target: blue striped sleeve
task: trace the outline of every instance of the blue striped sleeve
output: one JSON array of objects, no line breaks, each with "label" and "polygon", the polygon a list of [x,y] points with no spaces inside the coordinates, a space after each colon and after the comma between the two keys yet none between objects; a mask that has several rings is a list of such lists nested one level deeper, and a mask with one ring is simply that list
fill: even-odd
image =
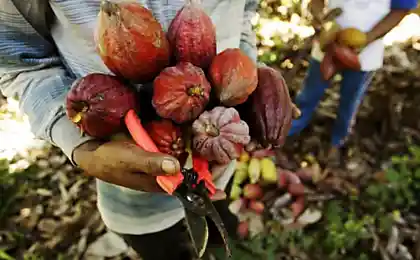
[{"label": "blue striped sleeve", "polygon": [[391,9],[413,9],[417,7],[417,0],[391,0]]},{"label": "blue striped sleeve", "polygon": [[242,28],[240,47],[250,58],[256,62],[257,60],[256,34],[253,27],[251,22],[252,18],[256,15],[257,7],[258,9],[258,1],[254,0],[246,0]]},{"label": "blue striped sleeve", "polygon": [[32,131],[36,137],[46,140],[59,147],[70,157],[74,148],[90,138],[81,138],[80,133],[65,115],[64,104],[65,96],[73,80],[63,67],[54,47],[36,31],[18,11],[10,1],[3,1],[0,10],[0,89],[6,97],[19,97],[21,111],[28,116]]}]

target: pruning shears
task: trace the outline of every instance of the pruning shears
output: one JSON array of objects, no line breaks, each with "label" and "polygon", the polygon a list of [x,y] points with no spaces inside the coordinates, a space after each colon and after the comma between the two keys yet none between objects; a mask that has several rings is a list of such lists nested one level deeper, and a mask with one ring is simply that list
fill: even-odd
[{"label": "pruning shears", "polygon": [[[229,258],[231,255],[231,251],[227,241],[227,232],[223,222],[220,216],[212,203],[211,198],[216,192],[216,187],[212,180],[212,176],[209,170],[209,162],[196,154],[192,154],[192,168],[188,168],[184,167],[180,172],[172,176],[157,176],[157,182],[162,189],[169,194],[177,197],[183,205],[185,212],[185,218],[187,227],[196,257],[202,258],[206,249],[209,235],[207,218],[211,219],[217,228],[224,243],[226,253]],[[158,148],[142,125],[140,119],[134,110],[129,110],[125,117],[125,124],[136,144],[146,151],[151,152],[159,152]]]}]

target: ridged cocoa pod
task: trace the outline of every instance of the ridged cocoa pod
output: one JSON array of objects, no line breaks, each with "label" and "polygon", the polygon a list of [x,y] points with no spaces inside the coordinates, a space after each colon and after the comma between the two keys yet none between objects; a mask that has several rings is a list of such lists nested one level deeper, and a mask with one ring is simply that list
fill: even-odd
[{"label": "ridged cocoa pod", "polygon": [[257,86],[258,79],[257,72],[257,66],[245,53],[238,48],[227,48],[213,59],[208,72],[213,88],[218,99],[224,106],[235,106],[243,103],[247,100],[249,95],[254,91]]},{"label": "ridged cocoa pod", "polygon": [[358,56],[358,54],[349,47],[335,43],[332,44],[332,49],[333,55],[337,63],[339,63],[339,66],[343,68],[354,70],[359,70],[361,69],[361,65]]},{"label": "ridged cocoa pod", "polygon": [[331,79],[338,71],[337,65],[335,62],[333,55],[332,49],[329,45],[328,47],[324,57],[320,65],[320,69],[323,79],[327,81]]},{"label": "ridged cocoa pod", "polygon": [[215,27],[211,19],[200,6],[199,0],[187,0],[186,4],[177,13],[168,30],[167,36],[170,44],[174,52],[175,58],[177,62],[189,62],[196,66],[206,69],[208,68],[212,60],[216,55],[216,34]]},{"label": "ridged cocoa pod", "polygon": [[258,85],[255,91],[250,96],[248,100],[241,109],[243,115],[250,127],[252,137],[258,140],[262,145],[267,146],[271,145],[275,147],[279,147],[283,145],[290,129],[293,115],[293,104],[289,94],[288,88],[282,74],[278,71],[272,68],[263,66],[263,67],[258,68]]},{"label": "ridged cocoa pod", "polygon": [[140,4],[135,2],[122,2],[116,3],[112,1],[102,0],[100,5],[100,9],[95,36],[97,46],[97,50],[104,64],[116,75],[136,83],[147,83],[154,79],[159,73],[162,70],[170,64],[170,59],[171,55],[169,43],[161,25],[154,17],[151,11]]}]

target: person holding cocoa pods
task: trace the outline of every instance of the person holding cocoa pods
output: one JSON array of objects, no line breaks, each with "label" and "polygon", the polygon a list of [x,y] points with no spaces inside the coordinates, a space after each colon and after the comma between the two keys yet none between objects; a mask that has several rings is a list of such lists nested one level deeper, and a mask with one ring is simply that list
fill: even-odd
[{"label": "person holding cocoa pods", "polygon": [[[80,136],[80,131],[66,115],[64,105],[66,95],[75,81],[91,73],[111,73],[95,48],[94,30],[102,0],[33,0],[29,1],[15,0],[1,0],[0,12],[0,89],[6,97],[19,97],[21,110],[28,116],[32,131],[39,138],[43,139],[60,148],[73,164],[83,169],[86,175],[97,178],[98,205],[99,211],[106,226],[111,230],[121,235],[130,246],[135,249],[144,260],[191,260],[188,235],[183,224],[184,211],[181,204],[175,197],[162,193],[155,180],[157,175],[173,175],[181,169],[180,162],[170,155],[150,153],[141,149],[130,139],[124,136],[111,140],[100,140],[87,135]],[[257,58],[256,39],[250,20],[255,14],[258,4],[258,0],[205,0],[201,6],[211,17],[217,32],[217,52],[223,51],[228,48],[241,48],[255,63]],[[166,31],[177,12],[184,4],[184,0],[138,0],[137,2],[148,8]],[[215,204],[231,236],[236,237],[237,218],[228,210],[228,202],[225,198],[225,194],[220,193],[219,200]],[[139,95],[145,104],[152,100],[147,83],[142,85]],[[233,176],[234,161],[225,166],[222,176]],[[229,178],[220,178],[218,187],[226,187]],[[211,244],[216,245],[222,243],[210,235]],[[149,72],[143,74],[140,80],[150,76]],[[167,52],[161,52],[159,56],[167,58]],[[121,67],[114,67],[115,72],[120,72]],[[159,67],[164,66],[167,61],[163,60]],[[139,76],[137,72],[127,76]],[[210,225],[210,234],[214,231]]]},{"label": "person holding cocoa pods", "polygon": [[310,65],[304,83],[303,88],[297,95],[295,102],[301,112],[301,116],[293,120],[289,136],[295,135],[302,131],[309,123],[312,116],[325,91],[329,86],[331,78],[337,73],[341,73],[342,77],[340,93],[340,103],[331,138],[331,148],[328,155],[329,161],[335,164],[340,158],[341,149],[350,130],[358,107],[373,77],[375,71],[382,67],[384,51],[384,45],[381,38],[397,25],[409,11],[417,6],[417,0],[329,0],[327,7],[324,0],[312,0],[310,4],[310,10],[314,17],[314,21],[319,23],[326,9],[341,8],[343,12],[334,21],[324,24],[319,37],[313,46],[311,54]]}]

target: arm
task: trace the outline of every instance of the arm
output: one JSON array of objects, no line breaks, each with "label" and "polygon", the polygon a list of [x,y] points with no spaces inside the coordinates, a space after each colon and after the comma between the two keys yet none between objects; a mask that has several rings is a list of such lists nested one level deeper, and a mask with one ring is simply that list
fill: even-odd
[{"label": "arm", "polygon": [[[0,19],[0,89],[6,97],[19,97],[21,111],[28,116],[32,131],[36,137],[46,140],[61,148],[66,155],[71,159],[74,148],[92,138],[89,137],[80,137],[80,132],[65,115],[64,102],[66,94],[74,80],[66,71],[62,65],[54,46],[39,34],[24,18],[10,1],[3,1]],[[5,13],[9,17],[4,17]]]},{"label": "arm", "polygon": [[256,11],[258,7],[258,0],[246,0],[243,20],[241,37],[240,44],[240,49],[246,53],[254,62],[257,62],[257,58],[258,56],[257,52],[256,39],[256,34],[253,27],[251,22],[252,18],[256,15]]},{"label": "arm", "polygon": [[417,0],[391,0],[391,12],[387,15],[367,33],[367,44],[368,44],[384,36],[391,30],[400,23],[401,20],[408,14],[410,10],[415,8],[417,5]]}]

